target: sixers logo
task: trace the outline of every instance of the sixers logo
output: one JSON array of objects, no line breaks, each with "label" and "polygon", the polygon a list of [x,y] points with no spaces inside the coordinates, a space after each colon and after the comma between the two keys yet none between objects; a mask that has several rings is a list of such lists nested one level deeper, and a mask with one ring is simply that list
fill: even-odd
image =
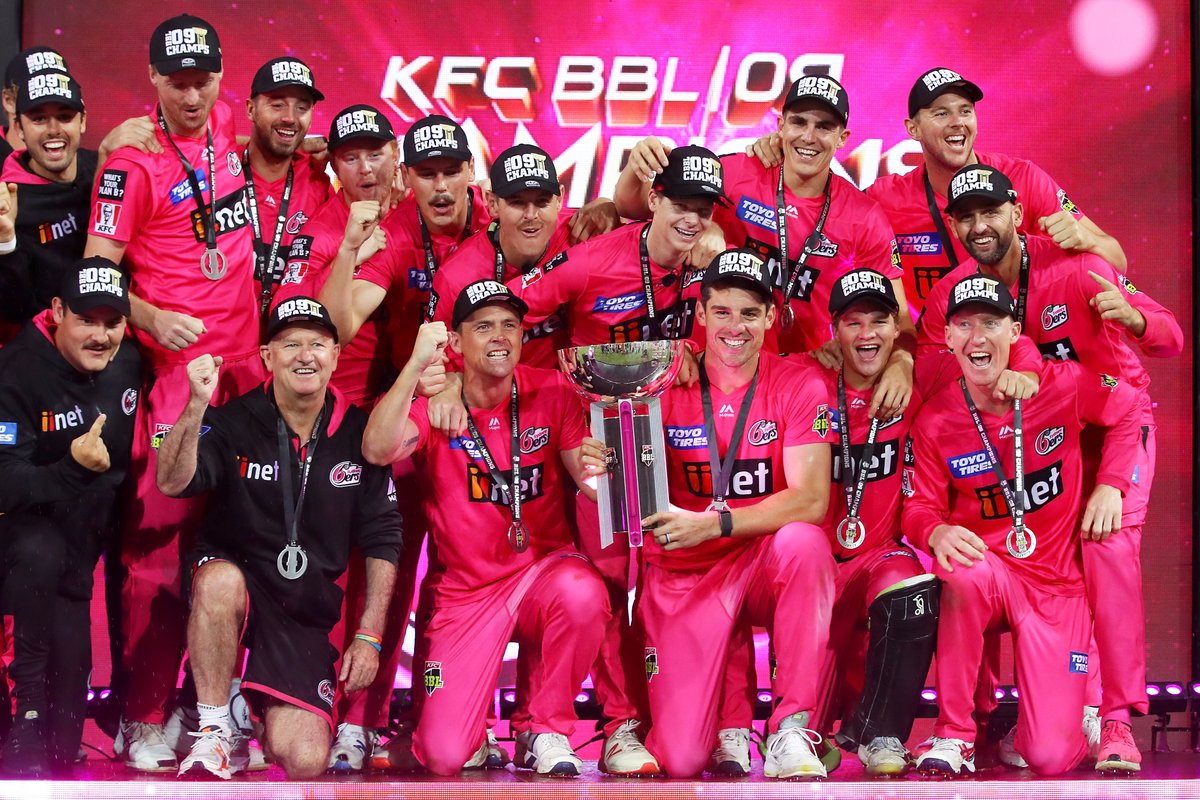
[{"label": "sixers logo", "polygon": [[285,231],[290,235],[294,235],[298,233],[302,227],[310,218],[302,211],[298,211],[289,217],[285,225]]},{"label": "sixers logo", "polygon": [[1065,429],[1062,425],[1057,427],[1047,428],[1041,431],[1035,441],[1035,451],[1040,455],[1046,455],[1056,449],[1063,443],[1065,436]]},{"label": "sixers logo", "polygon": [[361,481],[362,473],[362,466],[350,461],[344,461],[335,465],[331,470],[329,474],[329,479],[332,486],[337,487],[341,487],[358,485]]},{"label": "sixers logo", "polygon": [[531,454],[543,448],[549,443],[550,429],[547,427],[532,427],[524,430],[521,435],[520,444],[521,454]]},{"label": "sixers logo", "polygon": [[242,165],[241,161],[235,153],[229,152],[227,155],[227,166],[230,174],[235,177],[242,175]]},{"label": "sixers logo", "polygon": [[317,693],[321,700],[331,707],[333,706],[334,698],[335,694],[333,684],[327,679],[320,681],[317,687]]},{"label": "sixers logo", "polygon": [[132,415],[136,409],[138,396],[137,390],[133,388],[127,388],[122,395],[122,410],[125,415]]},{"label": "sixers logo", "polygon": [[1066,304],[1052,304],[1045,307],[1042,312],[1041,319],[1043,330],[1049,331],[1062,325],[1068,321],[1068,310]]},{"label": "sixers logo", "polygon": [[776,421],[763,419],[755,422],[751,427],[747,435],[747,441],[754,446],[763,446],[778,439],[778,431]]}]

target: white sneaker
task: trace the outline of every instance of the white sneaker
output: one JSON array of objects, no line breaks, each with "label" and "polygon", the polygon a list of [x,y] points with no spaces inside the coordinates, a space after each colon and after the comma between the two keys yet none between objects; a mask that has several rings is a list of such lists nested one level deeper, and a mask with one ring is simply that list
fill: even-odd
[{"label": "white sneaker", "polygon": [[243,771],[252,772],[260,772],[269,769],[269,766],[265,759],[265,755],[259,743],[255,740],[247,739],[247,752],[248,754],[247,763]]},{"label": "white sneaker", "polygon": [[249,753],[247,748],[248,740],[239,733],[227,731],[220,727],[209,727],[192,734],[194,741],[189,755],[181,762],[178,772],[179,778],[206,779],[213,777],[228,780],[248,765]]},{"label": "white sneaker", "polygon": [[189,755],[194,739],[189,735],[199,730],[199,716],[195,706],[188,707],[177,705],[167,719],[163,727],[163,736],[166,743],[175,753],[179,759]]},{"label": "white sneaker", "polygon": [[1099,756],[1102,725],[1098,706],[1084,706],[1082,729],[1088,744],[1089,759],[1095,761]]},{"label": "white sneaker", "polygon": [[974,743],[969,743],[957,738],[936,738],[932,747],[917,759],[915,767],[920,774],[930,777],[963,777],[975,773],[975,752]]},{"label": "white sneaker", "polygon": [[1028,763],[1015,747],[1016,726],[1014,725],[997,745],[997,757],[999,761],[1008,766],[1019,769],[1023,769],[1028,768]]},{"label": "white sneaker", "polygon": [[750,772],[750,730],[743,728],[727,728],[719,730],[717,734],[718,744],[711,755],[707,770],[711,774],[734,776],[744,776]]},{"label": "white sneaker", "polygon": [[822,742],[823,736],[806,727],[809,715],[805,712],[787,717],[781,722],[779,731],[767,737],[764,765],[764,777],[782,779],[794,778],[827,778],[827,770],[816,752],[816,746]]},{"label": "white sneaker", "polygon": [[580,775],[582,763],[571,747],[565,735],[553,733],[536,734],[526,731],[517,735],[515,763],[524,768],[535,770],[538,774],[567,777]]},{"label": "white sneaker", "polygon": [[327,770],[331,772],[344,773],[354,773],[362,771],[366,757],[373,750],[377,735],[374,730],[350,723],[340,723],[337,728],[337,733],[330,751]]},{"label": "white sneaker", "polygon": [[909,754],[903,743],[897,737],[874,737],[868,745],[860,745],[858,752],[859,759],[863,764],[868,775],[874,777],[887,777],[903,775],[909,765]]},{"label": "white sneaker", "polygon": [[115,755],[123,756],[124,764],[129,768],[149,772],[166,772],[175,771],[179,765],[177,756],[164,738],[164,728],[162,724],[127,721],[122,718],[113,747]]},{"label": "white sneaker", "polygon": [[631,719],[626,721],[605,741],[601,758],[598,762],[598,768],[601,772],[618,775],[652,775],[661,773],[661,768],[656,758],[648,750],[637,735],[636,730],[641,724],[639,720]]},{"label": "white sneaker", "polygon": [[476,752],[464,765],[463,770],[478,769],[503,769],[510,761],[506,752],[500,745],[493,730],[489,727],[484,741]]}]

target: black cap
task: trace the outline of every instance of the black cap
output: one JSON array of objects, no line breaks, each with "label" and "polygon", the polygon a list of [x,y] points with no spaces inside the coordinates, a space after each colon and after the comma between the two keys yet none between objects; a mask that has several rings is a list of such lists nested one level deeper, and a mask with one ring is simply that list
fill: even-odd
[{"label": "black cap", "polygon": [[963,278],[954,285],[951,291],[946,317],[948,320],[966,306],[974,304],[983,305],[1015,319],[1015,302],[1007,286],[1000,279],[987,275],[977,274]]},{"label": "black cap", "polygon": [[477,310],[492,303],[502,303],[507,305],[517,314],[518,318],[523,318],[528,310],[527,304],[502,283],[489,279],[472,282],[462,290],[455,302],[452,315],[452,328],[456,329]]},{"label": "black cap", "polygon": [[64,57],[54,49],[44,46],[36,46],[22,51],[10,59],[6,66],[4,74],[4,87],[18,86],[30,76],[49,71],[64,73],[68,73],[69,69]]},{"label": "black cap", "polygon": [[449,158],[465,162],[471,160],[472,155],[468,147],[465,131],[453,119],[440,115],[429,115],[413,124],[402,139],[403,163],[409,167],[431,158]]},{"label": "black cap", "polygon": [[364,104],[357,104],[345,108],[336,115],[331,125],[328,140],[328,150],[333,151],[353,139],[365,138],[388,142],[395,142],[395,135],[390,122],[386,116],[375,107]]},{"label": "black cap", "polygon": [[528,144],[518,144],[501,152],[492,165],[489,174],[492,193],[499,197],[507,198],[527,189],[540,189],[557,196],[562,192],[555,166],[549,155],[541,148]]},{"label": "black cap", "polygon": [[221,47],[215,28],[203,19],[187,14],[183,14],[164,21],[155,30],[151,38],[149,50],[149,60],[159,74],[167,75],[186,69],[198,69],[215,73],[222,71]]},{"label": "black cap", "polygon": [[722,162],[712,151],[700,146],[690,145],[675,148],[670,152],[666,169],[654,178],[653,190],[671,199],[680,199],[696,197],[707,198],[729,205],[724,190],[724,175]]},{"label": "black cap", "polygon": [[822,103],[831,109],[841,120],[844,126],[848,121],[849,109],[848,95],[841,83],[831,76],[824,74],[803,76],[791,84],[783,106],[784,110],[802,100],[814,100]]},{"label": "black cap", "polygon": [[19,85],[16,101],[16,113],[21,114],[47,103],[57,103],[81,112],[85,110],[80,86],[69,74],[49,71],[32,75]]},{"label": "black cap", "polygon": [[928,107],[940,96],[948,92],[953,92],[963,95],[973,103],[983,99],[983,93],[977,85],[965,79],[956,71],[939,67],[927,71],[917,79],[909,93],[908,104],[909,119],[914,118],[921,109]]},{"label": "black cap", "polygon": [[737,283],[750,290],[762,298],[769,304],[773,302],[773,280],[766,261],[758,252],[750,248],[735,248],[726,250],[716,256],[707,267],[701,281],[702,288],[718,283]]},{"label": "black cap", "polygon": [[65,271],[60,291],[60,299],[72,312],[79,313],[99,307],[110,307],[125,317],[130,315],[129,285],[129,273],[125,268],[101,256],[94,256],[79,261]]},{"label": "black cap", "polygon": [[337,329],[327,309],[315,299],[305,296],[296,296],[281,301],[272,309],[266,331],[266,341],[271,341],[282,329],[297,324],[312,324],[325,329],[332,337],[336,344],[339,339]]},{"label": "black cap", "polygon": [[947,204],[945,208],[946,213],[952,213],[952,209],[963,200],[978,197],[986,198],[998,205],[1016,201],[1018,196],[1008,177],[994,167],[982,164],[972,164],[964,167],[954,174],[949,185]]},{"label": "black cap", "polygon": [[289,57],[279,57],[266,62],[255,74],[251,87],[251,97],[267,92],[289,87],[298,87],[308,90],[314,102],[324,100],[324,95],[315,87],[312,70],[300,59]]},{"label": "black cap", "polygon": [[894,312],[899,310],[899,304],[890,280],[880,272],[866,268],[849,271],[835,282],[829,299],[828,308],[831,315],[836,316],[858,300],[870,300]]}]

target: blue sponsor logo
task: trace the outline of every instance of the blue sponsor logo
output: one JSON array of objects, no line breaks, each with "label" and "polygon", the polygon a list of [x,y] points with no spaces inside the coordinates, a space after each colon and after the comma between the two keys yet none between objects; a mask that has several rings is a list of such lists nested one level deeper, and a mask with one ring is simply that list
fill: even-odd
[{"label": "blue sponsor logo", "polygon": [[835,408],[830,408],[829,412],[830,432],[840,432],[840,418],[839,411]]},{"label": "blue sponsor logo", "polygon": [[410,268],[408,272],[408,288],[426,292],[430,290],[431,286],[431,281],[428,272],[423,268]]},{"label": "blue sponsor logo", "polygon": [[1088,654],[1083,652],[1071,651],[1069,654],[1069,664],[1068,671],[1072,674],[1088,674]]},{"label": "blue sponsor logo", "polygon": [[1135,485],[1139,483],[1139,475],[1140,465],[1135,465],[1135,467],[1131,477],[1131,483],[1135,484]]},{"label": "blue sponsor logo", "polygon": [[482,459],[482,455],[472,438],[462,437],[457,437],[449,440],[450,449],[461,450],[465,449],[467,455],[473,459]]},{"label": "blue sponsor logo", "polygon": [[16,444],[18,425],[16,422],[0,422],[0,445],[5,446],[12,446]]},{"label": "blue sponsor logo", "polygon": [[900,254],[913,256],[922,255],[941,255],[943,251],[943,246],[939,235],[935,232],[918,232],[914,233],[897,234],[896,239]]},{"label": "blue sponsor logo", "polygon": [[641,291],[629,294],[613,297],[598,297],[593,308],[594,313],[621,313],[633,311],[639,309],[645,305],[645,296]]},{"label": "blue sponsor logo", "polygon": [[775,218],[777,213],[775,209],[749,197],[742,196],[739,201],[736,212],[736,217],[748,224],[770,231],[774,233],[777,229]]},{"label": "blue sponsor logo", "polygon": [[707,447],[707,438],[704,426],[666,426],[667,442],[668,446],[674,449],[698,449]]},{"label": "blue sponsor logo", "polygon": [[[193,193],[189,179],[185,178],[171,188],[169,196],[170,202],[174,205],[179,203],[192,197]],[[202,167],[197,172],[200,189],[204,191],[208,189],[206,174]]]},{"label": "blue sponsor logo", "polygon": [[992,466],[985,450],[979,450],[974,452],[948,458],[947,461],[951,474],[956,478],[962,479],[991,471]]}]

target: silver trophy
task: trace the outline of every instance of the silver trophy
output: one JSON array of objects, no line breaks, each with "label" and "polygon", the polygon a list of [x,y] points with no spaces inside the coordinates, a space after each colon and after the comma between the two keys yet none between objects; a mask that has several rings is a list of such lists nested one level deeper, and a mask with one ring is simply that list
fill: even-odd
[{"label": "silver trophy", "polygon": [[679,354],[684,346],[683,341],[662,340],[570,347],[559,351],[560,366],[584,399],[590,402],[591,434],[605,443],[609,473],[600,478],[597,486],[602,547],[608,547],[614,540],[614,533],[627,534],[630,547],[641,547],[643,542],[642,517],[667,509],[667,469],[661,411],[657,396],[673,383],[680,366]]}]

